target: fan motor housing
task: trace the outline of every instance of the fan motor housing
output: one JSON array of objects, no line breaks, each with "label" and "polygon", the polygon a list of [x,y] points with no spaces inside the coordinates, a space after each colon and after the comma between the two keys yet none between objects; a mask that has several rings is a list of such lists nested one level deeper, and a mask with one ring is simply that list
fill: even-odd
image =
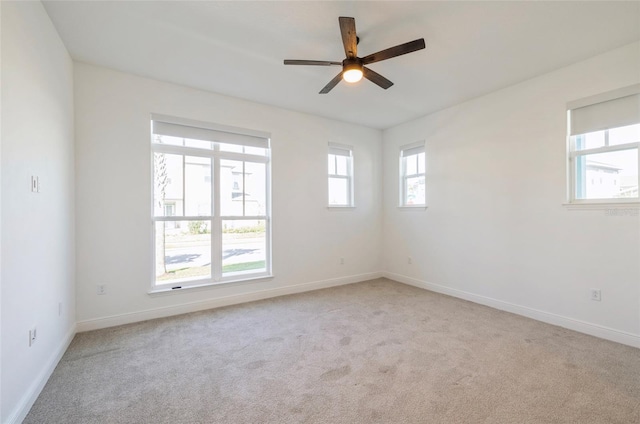
[{"label": "fan motor housing", "polygon": [[354,69],[360,70],[362,73],[363,69],[362,59],[356,57],[357,58],[348,58],[342,61],[343,71],[344,72]]}]

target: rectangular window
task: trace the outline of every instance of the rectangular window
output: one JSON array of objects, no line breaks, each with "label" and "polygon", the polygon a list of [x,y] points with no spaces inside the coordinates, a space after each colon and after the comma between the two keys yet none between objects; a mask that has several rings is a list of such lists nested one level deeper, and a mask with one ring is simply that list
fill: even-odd
[{"label": "rectangular window", "polygon": [[640,84],[574,102],[568,105],[569,150],[569,202],[574,203],[595,203],[602,202],[615,203],[638,202],[639,198],[638,189],[640,182],[638,167],[640,160]]},{"label": "rectangular window", "polygon": [[160,115],[152,115],[153,202],[154,256],[154,289],[169,289],[271,276],[270,233],[270,166],[269,135],[264,133]]},{"label": "rectangular window", "polygon": [[421,206],[426,206],[425,183],[425,169],[426,163],[424,142],[402,147],[400,153],[400,162],[399,166],[400,172],[400,206],[404,207]]},{"label": "rectangular window", "polygon": [[328,162],[328,205],[331,207],[350,207],[354,206],[353,195],[353,150],[351,146],[347,146],[331,143],[329,143]]}]

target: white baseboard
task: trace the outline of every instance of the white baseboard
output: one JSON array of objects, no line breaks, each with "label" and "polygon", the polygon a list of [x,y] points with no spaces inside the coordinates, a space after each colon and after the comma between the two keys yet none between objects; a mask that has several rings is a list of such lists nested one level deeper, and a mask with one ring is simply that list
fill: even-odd
[{"label": "white baseboard", "polygon": [[383,272],[383,277],[399,282],[416,287],[462,299],[519,315],[593,336],[638,348],[640,348],[640,335],[630,333],[551,313],[511,303],[440,285],[419,280],[402,275],[388,272]]},{"label": "white baseboard", "polygon": [[5,424],[19,424],[25,419],[28,413],[40,394],[74,337],[76,333],[76,328],[74,324],[70,329],[58,347],[53,353],[45,367],[31,385],[18,404],[15,410],[9,417]]},{"label": "white baseboard", "polygon": [[374,272],[312,282],[264,290],[200,301],[130,313],[111,316],[77,322],[76,327],[78,332],[82,332],[105,328],[153,319],[160,318],[243,303],[292,294],[299,293],[375,279],[383,276],[381,272]]}]

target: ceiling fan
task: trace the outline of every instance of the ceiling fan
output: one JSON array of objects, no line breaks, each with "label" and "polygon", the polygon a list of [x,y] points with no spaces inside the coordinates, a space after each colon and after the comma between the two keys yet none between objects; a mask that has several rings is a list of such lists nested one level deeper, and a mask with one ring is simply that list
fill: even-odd
[{"label": "ceiling fan", "polygon": [[327,84],[319,93],[324,95],[330,91],[343,79],[347,82],[352,83],[359,81],[363,76],[384,89],[387,89],[393,85],[391,81],[381,75],[366,67],[366,65],[409,53],[425,48],[425,42],[423,38],[392,47],[366,56],[361,58],[357,56],[357,46],[359,39],[356,34],[355,19],[352,17],[339,17],[339,24],[346,57],[342,62],[332,61],[308,60],[284,60],[284,65],[342,66],[342,71]]}]

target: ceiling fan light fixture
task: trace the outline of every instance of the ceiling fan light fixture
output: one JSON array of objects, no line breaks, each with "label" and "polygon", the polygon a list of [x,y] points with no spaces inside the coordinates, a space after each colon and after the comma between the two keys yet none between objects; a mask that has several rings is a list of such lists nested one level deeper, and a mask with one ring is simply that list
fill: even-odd
[{"label": "ceiling fan light fixture", "polygon": [[355,19],[352,17],[338,17],[342,41],[346,57],[342,62],[322,60],[284,60],[284,65],[293,65],[336,66],[342,65],[342,70],[327,84],[320,90],[319,94],[327,94],[342,80],[348,83],[355,83],[365,78],[385,90],[393,86],[393,82],[364,65],[378,62],[426,48],[424,38],[418,39],[379,51],[359,58],[357,46],[360,38],[356,35]]},{"label": "ceiling fan light fixture", "polygon": [[363,76],[363,68],[361,64],[357,63],[351,63],[345,65],[343,69],[343,73],[342,75],[344,80],[349,83],[353,83],[357,82],[361,80]]}]

